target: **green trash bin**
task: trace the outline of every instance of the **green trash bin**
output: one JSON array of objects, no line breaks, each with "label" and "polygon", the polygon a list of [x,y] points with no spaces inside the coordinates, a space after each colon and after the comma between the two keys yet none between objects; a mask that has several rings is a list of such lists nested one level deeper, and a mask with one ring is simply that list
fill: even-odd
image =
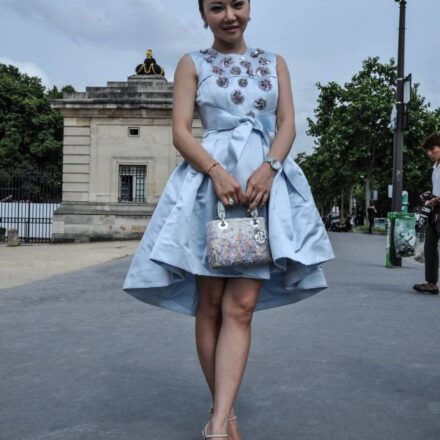
[{"label": "green trash bin", "polygon": [[413,256],[415,255],[416,231],[416,218],[414,213],[396,212],[389,212],[387,218],[387,242],[386,263],[386,267],[390,268],[396,266],[392,264],[393,258],[399,258]]}]

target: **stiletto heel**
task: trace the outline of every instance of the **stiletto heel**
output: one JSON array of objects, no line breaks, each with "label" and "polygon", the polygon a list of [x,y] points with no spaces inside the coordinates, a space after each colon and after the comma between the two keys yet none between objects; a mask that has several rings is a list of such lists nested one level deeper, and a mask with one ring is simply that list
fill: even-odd
[{"label": "stiletto heel", "polygon": [[206,440],[212,438],[228,438],[229,436],[229,434],[207,434],[206,432],[209,422],[205,425],[205,426],[202,432],[203,440]]}]

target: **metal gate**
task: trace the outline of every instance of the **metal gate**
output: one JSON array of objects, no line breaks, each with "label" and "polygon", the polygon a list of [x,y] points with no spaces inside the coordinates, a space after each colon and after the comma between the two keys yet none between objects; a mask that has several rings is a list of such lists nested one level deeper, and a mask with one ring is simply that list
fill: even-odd
[{"label": "metal gate", "polygon": [[15,228],[21,241],[27,243],[46,243],[51,241],[53,212],[60,205],[62,196],[62,171],[54,169],[31,169],[29,170],[0,170],[0,242],[7,240],[8,230]]}]

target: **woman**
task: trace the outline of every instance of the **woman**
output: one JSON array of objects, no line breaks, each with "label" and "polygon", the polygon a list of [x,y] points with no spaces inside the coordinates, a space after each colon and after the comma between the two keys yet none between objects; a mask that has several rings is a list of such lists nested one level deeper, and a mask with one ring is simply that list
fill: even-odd
[{"label": "woman", "polygon": [[[202,432],[204,438],[240,439],[233,407],[248,358],[251,338],[251,322],[254,311],[290,304],[310,296],[327,287],[320,264],[335,257],[305,177],[299,167],[288,155],[295,137],[294,109],[288,68],[283,58],[271,52],[248,47],[243,37],[250,18],[250,0],[199,0],[199,9],[206,28],[210,28],[215,39],[212,47],[187,53],[180,59],[175,72],[173,107],[173,143],[184,159],[170,177],[131,264],[123,287],[126,292],[144,302],[185,314],[195,316],[196,344],[201,366],[213,399],[212,416]],[[243,217],[249,209],[260,207],[259,215],[267,219],[272,263],[211,270],[207,263],[205,225],[212,220],[218,198],[227,206],[227,217]],[[204,130],[202,142],[198,142],[191,133],[195,102]]]}]

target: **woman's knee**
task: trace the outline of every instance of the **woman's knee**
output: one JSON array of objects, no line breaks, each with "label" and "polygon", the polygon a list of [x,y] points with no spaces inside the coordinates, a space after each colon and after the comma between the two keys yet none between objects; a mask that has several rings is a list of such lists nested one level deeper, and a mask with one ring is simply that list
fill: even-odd
[{"label": "woman's knee", "polygon": [[215,319],[221,314],[221,310],[222,304],[221,295],[207,294],[201,296],[199,300],[198,309],[199,313],[208,318]]},{"label": "woman's knee", "polygon": [[222,315],[224,320],[230,319],[243,326],[250,326],[257,301],[259,290],[259,288],[255,286],[247,286],[247,288],[241,285],[241,288],[228,290],[228,285],[225,289],[225,294],[222,303]]},{"label": "woman's knee", "polygon": [[209,280],[204,279],[200,279],[198,282],[199,293],[198,312],[202,314],[206,317],[214,319],[218,317],[221,313],[222,302],[223,292],[225,282],[222,280],[217,280],[213,279]]}]

